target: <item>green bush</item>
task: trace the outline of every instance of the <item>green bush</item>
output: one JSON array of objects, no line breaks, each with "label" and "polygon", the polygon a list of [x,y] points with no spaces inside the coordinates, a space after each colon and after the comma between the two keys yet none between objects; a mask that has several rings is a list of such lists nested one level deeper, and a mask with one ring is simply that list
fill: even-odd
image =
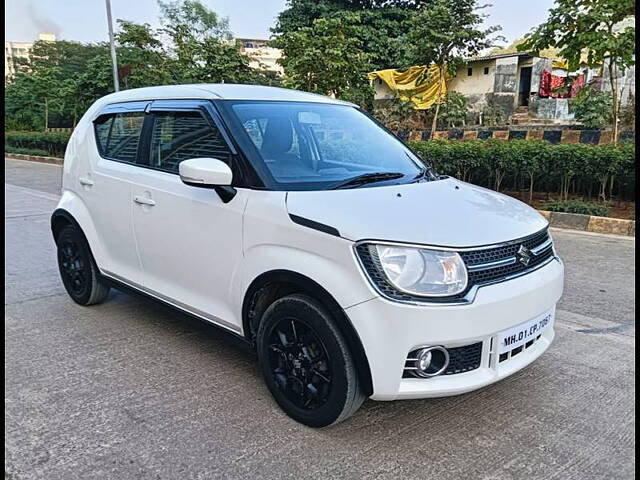
[{"label": "green bush", "polygon": [[5,151],[10,151],[6,148],[35,149],[47,152],[46,156],[58,157],[62,158],[71,133],[63,132],[14,132],[5,132]]},{"label": "green bush", "polygon": [[5,152],[8,153],[28,155],[39,156],[49,156],[49,152],[45,150],[39,149],[34,149],[14,147],[7,145],[5,148]]},{"label": "green bush", "polygon": [[581,214],[599,216],[607,216],[609,209],[609,205],[606,203],[586,202],[581,200],[572,200],[564,201],[550,200],[543,204],[542,209],[555,212],[560,212]]},{"label": "green bush", "polygon": [[482,119],[481,124],[490,127],[500,125],[504,125],[506,121],[507,116],[503,107],[497,103],[493,99],[489,99],[487,103],[482,110]]},{"label": "green bush", "polygon": [[505,140],[489,139],[485,140],[441,140],[409,142],[410,148],[421,157],[426,164],[433,166],[438,173],[453,176],[463,180],[500,191],[528,191],[530,203],[534,192],[558,192],[561,200],[567,200],[570,193],[591,197],[598,197],[605,200],[613,195],[615,185],[617,192],[633,196],[635,184],[635,142],[604,145],[568,144],[553,144],[540,140]]},{"label": "green bush", "polygon": [[444,103],[441,105],[439,115],[438,122],[440,126],[453,127],[459,127],[464,125],[467,115],[468,109],[468,101],[465,96],[457,92],[450,91],[446,94]]},{"label": "green bush", "polygon": [[599,92],[595,90],[590,86],[586,86],[579,91],[572,103],[572,108],[575,114],[575,118],[589,128],[602,128],[612,124],[612,104],[611,95],[606,92]]}]

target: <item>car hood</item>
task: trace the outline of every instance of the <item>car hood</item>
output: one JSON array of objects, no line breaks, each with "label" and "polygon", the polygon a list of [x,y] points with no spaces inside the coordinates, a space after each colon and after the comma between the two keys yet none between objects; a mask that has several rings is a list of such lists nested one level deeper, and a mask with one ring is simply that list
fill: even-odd
[{"label": "car hood", "polygon": [[546,219],[531,207],[511,197],[451,178],[401,185],[322,191],[292,191],[287,194],[287,208],[289,214],[336,228],[342,237],[354,241],[370,239],[453,247],[465,247],[487,245],[521,238],[539,231],[548,225]]}]

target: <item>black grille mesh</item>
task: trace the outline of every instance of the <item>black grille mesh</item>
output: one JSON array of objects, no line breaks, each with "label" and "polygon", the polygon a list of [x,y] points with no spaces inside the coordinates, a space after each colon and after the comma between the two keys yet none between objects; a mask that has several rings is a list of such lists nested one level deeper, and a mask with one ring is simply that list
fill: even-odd
[{"label": "black grille mesh", "polygon": [[[466,290],[458,295],[440,298],[436,297],[426,298],[408,294],[398,290],[387,280],[379,260],[376,249],[368,244],[361,244],[356,247],[357,253],[371,280],[381,293],[390,298],[402,301],[413,301],[435,303],[449,303],[462,300],[470,289],[474,286],[499,281],[509,276],[524,273],[533,269],[554,255],[551,246],[537,255],[532,255],[530,262],[526,266],[517,261],[510,265],[468,272],[468,285]],[[508,245],[498,247],[466,251],[461,251],[460,254],[467,267],[515,257],[517,250],[523,245],[530,249],[545,243],[549,238],[547,229]]]},{"label": "black grille mesh", "polygon": [[499,247],[472,251],[459,252],[467,266],[471,266],[495,261],[514,256],[522,244],[529,249],[531,249],[545,242],[548,238],[548,232],[544,230],[525,239],[517,243]]},{"label": "black grille mesh", "polygon": [[[443,375],[449,375],[456,374],[474,370],[480,367],[482,350],[482,341],[474,344],[453,348],[447,349],[449,356],[449,364]],[[403,374],[403,378],[411,378],[416,377],[421,378],[411,370],[405,370]],[[420,348],[409,353],[408,358],[416,358]],[[416,362],[407,360],[406,367],[414,367]]]}]

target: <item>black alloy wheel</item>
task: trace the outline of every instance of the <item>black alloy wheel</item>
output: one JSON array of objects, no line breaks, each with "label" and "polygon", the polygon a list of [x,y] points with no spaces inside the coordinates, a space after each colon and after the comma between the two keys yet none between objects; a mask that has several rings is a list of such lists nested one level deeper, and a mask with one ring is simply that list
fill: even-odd
[{"label": "black alloy wheel", "polygon": [[61,242],[58,248],[58,254],[61,274],[64,283],[74,296],[81,297],[88,287],[90,271],[87,267],[86,260],[82,255],[79,245],[72,239],[68,237]]},{"label": "black alloy wheel", "polygon": [[285,317],[278,321],[269,338],[269,366],[277,386],[289,400],[299,408],[310,410],[316,409],[326,403],[330,392],[332,375],[329,358],[325,348],[312,328],[303,321],[299,319]]},{"label": "black alloy wheel", "polygon": [[257,348],[260,365],[265,382],[275,400],[287,415],[304,424],[313,427],[322,427],[341,422],[353,414],[365,400],[350,349],[334,318],[324,306],[312,297],[302,294],[291,294],[273,302],[263,314],[257,334]]},{"label": "black alloy wheel", "polygon": [[77,303],[81,305],[90,305],[100,303],[105,300],[109,292],[109,286],[104,283],[100,276],[83,233],[76,227],[68,224],[60,233],[57,238],[57,257],[60,275],[67,293]]}]

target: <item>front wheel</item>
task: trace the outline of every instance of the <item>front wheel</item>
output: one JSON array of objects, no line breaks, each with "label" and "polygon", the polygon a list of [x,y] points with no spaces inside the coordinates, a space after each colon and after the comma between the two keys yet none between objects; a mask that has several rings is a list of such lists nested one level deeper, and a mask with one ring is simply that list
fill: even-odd
[{"label": "front wheel", "polygon": [[293,294],[275,301],[265,312],[258,331],[257,340],[258,355],[261,369],[268,388],[284,412],[297,421],[312,427],[322,427],[341,422],[355,413],[365,399],[351,354],[343,337],[331,316],[322,305],[309,296],[298,294]]}]

